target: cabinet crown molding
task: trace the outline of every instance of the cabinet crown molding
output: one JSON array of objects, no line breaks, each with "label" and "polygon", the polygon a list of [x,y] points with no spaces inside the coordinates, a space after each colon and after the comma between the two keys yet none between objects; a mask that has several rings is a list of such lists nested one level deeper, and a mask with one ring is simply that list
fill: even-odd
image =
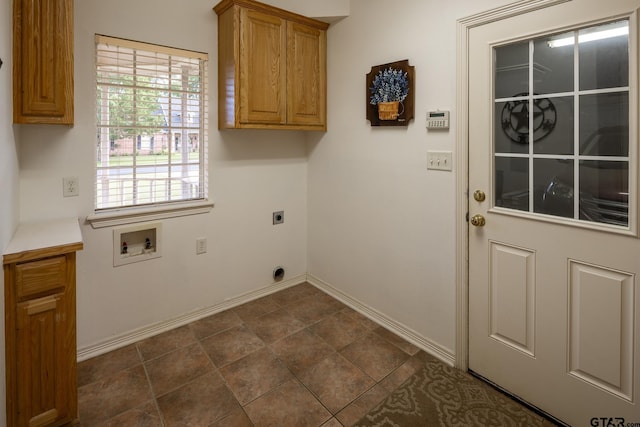
[{"label": "cabinet crown molding", "polygon": [[277,16],[292,22],[295,22],[316,28],[320,30],[327,30],[330,24],[282,9],[276,7],[252,0],[223,0],[213,8],[217,15],[220,15],[233,6],[238,6],[244,8],[268,13],[274,16]]}]

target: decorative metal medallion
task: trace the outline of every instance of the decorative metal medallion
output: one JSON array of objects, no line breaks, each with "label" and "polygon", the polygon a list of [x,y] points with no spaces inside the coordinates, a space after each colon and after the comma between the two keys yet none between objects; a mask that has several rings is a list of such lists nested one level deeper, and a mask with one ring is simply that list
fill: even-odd
[{"label": "decorative metal medallion", "polygon": [[[501,122],[504,133],[513,141],[523,144],[528,144],[529,140],[529,119],[530,115],[528,99],[523,99],[506,102],[501,114]],[[557,116],[556,110],[552,102],[547,98],[533,99],[533,136],[534,142],[543,139],[552,132],[555,127]],[[519,93],[513,98],[529,96],[529,93]]]}]

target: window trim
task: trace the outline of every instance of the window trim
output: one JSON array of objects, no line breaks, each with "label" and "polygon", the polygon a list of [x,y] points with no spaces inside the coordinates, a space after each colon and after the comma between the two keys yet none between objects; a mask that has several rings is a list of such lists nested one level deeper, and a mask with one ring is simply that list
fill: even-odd
[{"label": "window trim", "polygon": [[149,221],[200,214],[205,214],[210,212],[214,206],[214,202],[207,199],[202,200],[179,202],[174,202],[158,205],[148,205],[141,207],[127,207],[104,210],[91,214],[86,217],[86,221],[95,229],[128,224]]},{"label": "window trim", "polygon": [[[102,44],[113,44],[123,48],[135,50],[142,50],[190,59],[196,59],[200,61],[200,74],[203,79],[200,104],[200,125],[199,129],[201,156],[199,163],[199,178],[203,189],[199,198],[189,199],[167,200],[149,204],[129,205],[98,208],[96,199],[94,201],[93,213],[87,216],[87,222],[91,224],[93,228],[97,228],[142,221],[175,217],[209,212],[213,206],[213,202],[209,201],[208,182],[208,91],[208,53],[131,40],[95,34],[95,46]],[[94,199],[98,197],[97,192],[97,183],[98,177],[95,173]],[[133,140],[134,148],[139,141]],[[96,80],[96,87],[100,84]],[[93,165],[97,165],[96,159]]]}]

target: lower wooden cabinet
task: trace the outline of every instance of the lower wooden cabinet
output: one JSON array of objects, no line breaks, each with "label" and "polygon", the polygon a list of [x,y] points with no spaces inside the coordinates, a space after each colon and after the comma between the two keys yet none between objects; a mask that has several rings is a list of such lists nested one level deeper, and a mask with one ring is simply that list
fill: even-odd
[{"label": "lower wooden cabinet", "polygon": [[74,241],[60,245],[5,253],[3,257],[5,293],[5,334],[7,390],[7,426],[56,426],[74,422],[78,417],[77,394],[76,306],[75,271],[76,251],[82,248],[82,240]]}]

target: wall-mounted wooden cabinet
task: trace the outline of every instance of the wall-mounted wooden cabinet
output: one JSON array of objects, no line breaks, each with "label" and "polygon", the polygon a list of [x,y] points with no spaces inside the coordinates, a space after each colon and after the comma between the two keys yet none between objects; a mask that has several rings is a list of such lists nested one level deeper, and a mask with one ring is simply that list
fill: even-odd
[{"label": "wall-mounted wooden cabinet", "polygon": [[218,15],[219,129],[242,128],[271,129],[326,130],[326,30],[329,24],[250,0],[223,0],[214,9]]},{"label": "wall-mounted wooden cabinet", "polygon": [[13,0],[13,37],[13,73],[14,123],[47,124],[59,124],[72,125],[74,120],[73,41],[73,0]]},{"label": "wall-mounted wooden cabinet", "polygon": [[76,251],[83,247],[78,221],[74,219],[40,224],[31,224],[19,227],[3,256],[5,301],[6,400],[7,426],[23,427],[59,425],[78,419],[77,386],[76,303],[75,269]]}]

